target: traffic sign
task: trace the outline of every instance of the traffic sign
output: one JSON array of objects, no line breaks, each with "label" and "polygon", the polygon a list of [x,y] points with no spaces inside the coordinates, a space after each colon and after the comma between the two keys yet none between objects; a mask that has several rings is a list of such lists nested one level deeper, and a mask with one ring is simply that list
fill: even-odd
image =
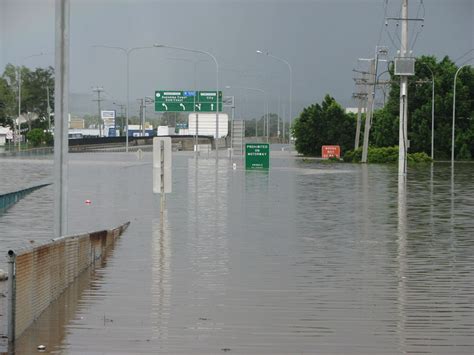
[{"label": "traffic sign", "polygon": [[155,91],[155,112],[215,112],[217,109],[222,112],[222,94],[221,90],[217,96],[216,91],[173,91]]},{"label": "traffic sign", "polygon": [[246,151],[245,159],[246,169],[269,169],[269,144],[259,143],[251,143],[246,145]]}]

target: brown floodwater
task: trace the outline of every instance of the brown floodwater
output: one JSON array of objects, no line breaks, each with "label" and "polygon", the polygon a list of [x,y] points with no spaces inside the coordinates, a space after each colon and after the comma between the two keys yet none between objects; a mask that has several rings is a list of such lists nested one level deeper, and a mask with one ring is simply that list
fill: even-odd
[{"label": "brown floodwater", "polygon": [[[186,152],[173,154],[173,193],[167,196],[165,212],[161,215],[159,196],[152,193],[151,155],[146,152],[142,161],[133,154],[72,154],[69,175],[69,233],[108,228],[130,220],[131,224],[109,255],[104,265],[81,276],[18,341],[15,349],[18,354],[34,353],[38,344],[47,345],[47,354],[237,353],[333,353],[356,354],[409,353],[470,354],[474,352],[474,218],[474,164],[456,164],[453,177],[449,164],[438,163],[409,169],[407,182],[399,184],[396,166],[336,164],[294,159],[285,152],[274,151],[269,172],[244,171],[239,160],[235,171],[229,159],[196,158]],[[52,186],[31,193],[0,217],[0,252],[4,255],[9,248],[50,239],[52,228]],[[10,172],[0,171],[1,180],[8,178],[12,188],[51,179],[51,160],[6,160]]]}]

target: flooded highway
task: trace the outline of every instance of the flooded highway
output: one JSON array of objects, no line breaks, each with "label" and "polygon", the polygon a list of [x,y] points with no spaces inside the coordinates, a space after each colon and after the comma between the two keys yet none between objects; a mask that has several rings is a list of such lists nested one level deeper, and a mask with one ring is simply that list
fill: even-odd
[{"label": "flooded highway", "polygon": [[[474,163],[455,164],[454,180],[449,164],[438,163],[409,168],[407,184],[399,185],[396,166],[341,164],[293,158],[287,152],[273,151],[269,172],[245,171],[239,159],[235,171],[229,158],[195,157],[190,152],[173,153],[173,193],[166,196],[166,210],[161,215],[159,195],[152,194],[151,154],[146,153],[141,161],[135,154],[105,153],[70,155],[69,180],[69,234],[109,228],[131,220],[130,227],[119,240],[104,265],[85,274],[18,339],[15,351],[20,354],[34,353],[38,344],[46,344],[48,353],[84,354],[199,353],[291,354],[304,353],[383,354],[411,353],[470,354],[474,351],[474,189],[472,182]],[[0,253],[5,256],[7,249],[52,239],[53,186],[32,192],[0,217]],[[48,159],[3,159],[0,175],[6,192],[51,180],[52,161]],[[0,269],[6,264],[2,256]]]}]

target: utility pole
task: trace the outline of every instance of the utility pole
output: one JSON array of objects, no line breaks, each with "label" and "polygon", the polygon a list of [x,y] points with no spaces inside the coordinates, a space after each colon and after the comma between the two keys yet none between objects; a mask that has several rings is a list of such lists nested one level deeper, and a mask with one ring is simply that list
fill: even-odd
[{"label": "utility pole", "polygon": [[279,91],[278,102],[277,119],[277,142],[280,143],[280,120],[281,96]]},{"label": "utility pole", "polygon": [[20,122],[21,112],[21,69],[22,71],[21,65],[18,69],[18,109],[17,128],[17,133],[15,137],[15,139],[18,143],[18,151],[20,151],[21,147],[21,139],[20,141],[21,135],[21,126]]},{"label": "utility pole", "polygon": [[139,103],[139,113],[140,123],[142,134],[143,137],[144,135],[144,108],[145,104],[144,99],[137,99],[137,100]]},{"label": "utility pole", "polygon": [[99,137],[102,137],[102,132],[101,125],[102,127],[101,112],[101,101],[103,101],[103,99],[101,97],[101,92],[105,91],[104,90],[104,89],[98,86],[92,90],[97,93],[97,99],[92,101],[97,101],[98,105],[98,119],[99,133]]},{"label": "utility pole", "polygon": [[[367,85],[367,103],[365,123],[364,133],[363,148],[361,162],[363,163],[367,163],[368,150],[370,129],[371,127],[371,123],[373,111],[373,104],[375,91],[375,87],[371,91],[371,85]],[[373,79],[375,83],[375,75],[376,59],[370,59],[370,69],[369,74]]]},{"label": "utility pole", "polygon": [[146,113],[146,98],[142,99],[142,137],[146,136],[145,135],[145,131]]},{"label": "utility pole", "polygon": [[366,100],[366,96],[367,98],[366,92],[362,92],[363,88],[360,93],[359,91],[352,96],[358,100],[358,102],[357,121],[356,130],[354,149],[355,150],[359,148],[360,141],[361,121],[362,116],[362,112],[364,108],[364,103]]},{"label": "utility pole", "polygon": [[[399,131],[399,169],[398,167],[399,175],[405,176],[407,171],[407,155],[408,143],[407,134],[408,92],[408,75],[400,75],[400,108]],[[401,42],[400,57],[402,58],[407,57],[408,53],[408,0],[402,0],[402,14],[401,37]]]},{"label": "utility pole", "polygon": [[120,108],[120,124],[121,132],[124,132],[124,112],[125,112],[124,110],[126,106],[125,104],[119,104],[114,102],[112,103]]},{"label": "utility pole", "polygon": [[50,103],[49,90],[49,86],[46,86],[47,98],[47,107],[48,125],[48,130],[50,133],[51,129],[51,110]]},{"label": "utility pole", "polygon": [[367,163],[368,147],[370,131],[372,119],[374,108],[376,88],[378,83],[377,76],[379,59],[379,55],[387,55],[388,51],[387,47],[382,47],[376,46],[375,54],[375,58],[369,60],[371,64],[370,65],[369,78],[372,78],[373,82],[367,84],[367,101],[366,118],[364,136],[364,140],[362,156],[361,163]]},{"label": "utility pole", "polygon": [[354,98],[358,100],[358,105],[357,118],[356,131],[354,149],[355,150],[359,148],[360,140],[360,136],[362,112],[364,107],[364,103],[366,102],[367,98],[367,83],[368,81],[367,76],[368,72],[364,72],[360,71],[354,69],[354,71],[361,73],[363,75],[359,78],[353,78],[355,82],[357,90],[353,95],[353,99]]}]

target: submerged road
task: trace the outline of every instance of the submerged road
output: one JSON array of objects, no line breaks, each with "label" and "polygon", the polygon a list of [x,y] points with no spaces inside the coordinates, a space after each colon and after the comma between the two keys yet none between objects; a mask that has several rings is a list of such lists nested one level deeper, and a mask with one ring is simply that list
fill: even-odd
[{"label": "submerged road", "polygon": [[[129,219],[132,223],[102,267],[84,275],[18,340],[17,353],[35,353],[37,344],[46,344],[48,352],[73,354],[208,353],[324,353],[367,354],[423,352],[432,353],[472,353],[474,349],[474,207],[473,164],[457,164],[454,182],[448,164],[411,168],[405,192],[399,195],[396,166],[336,164],[294,159],[284,152],[273,152],[269,172],[246,172],[239,161],[235,171],[229,159],[222,157],[217,166],[214,157],[195,159],[191,153],[174,153],[173,158],[173,193],[167,196],[166,209],[161,218],[159,196],[152,194],[151,154],[145,153],[143,161],[130,153],[70,154],[69,205],[70,233],[107,228]],[[52,215],[52,188],[48,187],[32,193],[0,217],[1,238],[1,253],[13,246],[50,238]],[[16,174],[28,182],[49,179],[52,166],[51,160],[9,160],[10,176]],[[24,177],[21,171],[31,171],[35,178]]]}]

